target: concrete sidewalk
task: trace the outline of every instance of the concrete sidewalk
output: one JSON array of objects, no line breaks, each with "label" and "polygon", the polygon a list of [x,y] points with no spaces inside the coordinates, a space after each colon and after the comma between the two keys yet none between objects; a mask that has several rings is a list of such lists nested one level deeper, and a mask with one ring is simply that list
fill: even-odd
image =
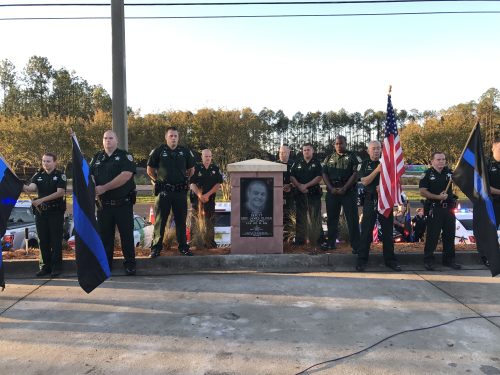
[{"label": "concrete sidewalk", "polygon": [[[321,254],[317,255],[299,254],[253,254],[251,255],[216,255],[187,257],[179,256],[163,256],[154,259],[144,258],[137,258],[137,269],[138,275],[147,276],[157,276],[181,273],[190,273],[202,271],[235,271],[288,272],[341,271],[354,271],[357,256],[349,254]],[[12,278],[32,276],[38,271],[38,260],[4,260],[5,266],[6,279]],[[423,271],[423,255],[418,253],[409,253],[407,254],[397,254],[400,263],[404,270],[411,271]],[[461,251],[456,253],[456,261],[463,265],[465,269],[475,269],[486,270],[477,252],[467,252]],[[381,253],[370,254],[370,260],[367,271],[376,272],[387,272],[388,268],[384,267],[384,261]],[[65,259],[64,264],[64,275],[72,277],[76,275],[76,266],[75,261]],[[113,275],[124,275],[122,259],[115,259],[113,263]],[[441,253],[436,253],[436,269],[446,271],[445,267],[440,268],[441,258]]]},{"label": "concrete sidewalk", "polygon": [[153,375],[158,374],[219,375],[295,374],[316,363],[355,353],[401,331],[441,324],[460,318],[471,317],[431,329],[397,335],[368,350],[344,360],[314,367],[309,374],[500,374],[500,318],[484,318],[490,316],[500,316],[500,279],[491,277],[488,271],[463,270],[431,273],[421,272],[368,272],[364,273],[334,272],[295,274],[244,272],[205,273],[163,276],[112,277],[88,296],[82,291],[74,278],[46,280],[28,278],[9,280],[6,291],[0,294],[0,374],[116,374]]}]

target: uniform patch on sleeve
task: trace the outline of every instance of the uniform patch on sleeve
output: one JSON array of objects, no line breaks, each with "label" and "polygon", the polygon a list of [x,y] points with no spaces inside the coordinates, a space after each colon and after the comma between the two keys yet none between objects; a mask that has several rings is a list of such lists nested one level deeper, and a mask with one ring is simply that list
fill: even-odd
[{"label": "uniform patch on sleeve", "polygon": [[62,180],[65,181],[67,180],[66,175],[64,174],[62,174],[61,177]]},{"label": "uniform patch on sleeve", "polygon": [[133,156],[131,154],[127,154],[127,156],[128,160],[132,162],[133,160]]}]

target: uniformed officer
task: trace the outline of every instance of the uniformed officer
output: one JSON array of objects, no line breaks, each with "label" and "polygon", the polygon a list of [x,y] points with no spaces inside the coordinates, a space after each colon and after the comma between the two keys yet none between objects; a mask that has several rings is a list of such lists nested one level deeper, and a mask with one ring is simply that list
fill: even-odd
[{"label": "uniformed officer", "polygon": [[110,268],[112,267],[116,226],[119,231],[124,262],[125,273],[130,276],[135,275],[136,271],[135,248],[133,233],[134,229],[133,206],[136,200],[136,187],[133,176],[136,172],[136,165],[131,154],[124,150],[117,148],[118,140],[115,132],[108,130],[103,134],[103,142],[104,150],[97,153],[92,159],[90,165],[90,171],[94,178],[96,187],[95,188],[97,199],[97,221],[101,238],[106,252]]},{"label": "uniformed officer", "polygon": [[[212,151],[205,148],[202,152],[202,162],[195,165],[194,173],[190,181],[192,212],[191,236],[195,236],[197,232],[203,237],[204,246],[208,248],[218,247],[215,241],[214,224],[215,200],[217,192],[220,188],[223,178],[219,168],[212,161]],[[200,230],[203,225],[206,230]]]},{"label": "uniformed officer", "polygon": [[456,221],[454,211],[456,200],[453,195],[451,185],[446,189],[453,173],[446,165],[446,157],[444,153],[437,151],[431,155],[431,168],[427,169],[423,177],[419,183],[419,189],[420,193],[426,200],[424,206],[424,210],[427,217],[427,233],[424,251],[424,265],[426,269],[430,271],[434,270],[434,252],[438,242],[439,236],[442,232],[443,253],[442,264],[447,267],[460,270],[461,266],[455,262],[455,247],[454,243],[455,235],[455,223]]},{"label": "uniformed officer", "polygon": [[290,154],[290,149],[287,144],[280,145],[279,154],[279,162],[283,164],[287,165],[287,171],[283,173],[283,224],[286,238],[286,233],[290,233],[292,230],[291,226],[292,218],[295,214],[294,187],[290,179],[291,174],[291,170],[293,163],[289,158]]},{"label": "uniformed officer", "polygon": [[358,248],[360,236],[359,227],[356,190],[355,188],[358,177],[357,173],[359,160],[352,152],[346,151],[347,142],[346,137],[340,135],[335,138],[335,152],[326,158],[323,164],[323,178],[327,187],[326,203],[328,232],[328,239],[326,243],[322,244],[322,250],[335,250],[338,233],[338,227],[341,209],[343,208],[345,215],[349,232],[351,246],[354,254],[358,253]]},{"label": "uniformed officer", "polygon": [[313,156],[314,152],[313,146],[309,143],[305,143],[302,148],[302,157],[297,160],[292,166],[290,180],[297,190],[295,195],[296,213],[296,236],[294,245],[304,245],[308,237],[310,241],[310,244],[314,246],[318,243],[321,232],[321,199],[322,191],[320,185],[322,179],[321,172],[321,164],[319,160]]},{"label": "uniformed officer", "polygon": [[491,194],[492,194],[494,210],[497,226],[500,226],[500,137],[494,140],[492,147],[492,158],[489,162],[487,168],[489,177]]},{"label": "uniformed officer", "polygon": [[194,171],[195,162],[193,153],[188,148],[178,145],[179,137],[178,131],[176,127],[168,127],[165,136],[166,143],[153,150],[150,154],[147,166],[147,173],[151,178],[155,185],[155,212],[156,218],[154,226],[154,233],[151,251],[151,259],[159,256],[163,246],[163,239],[166,223],[171,210],[172,210],[175,222],[177,239],[179,251],[181,255],[192,256],[186,237],[187,197],[187,192],[189,188],[188,182]]},{"label": "uniformed officer", "polygon": [[[498,229],[500,226],[500,138],[498,138],[493,141],[492,148],[492,158],[488,160],[487,168],[490,185],[490,191],[492,196],[494,213],[496,221],[497,227]],[[480,254],[482,261],[487,267],[491,266],[485,254]]]},{"label": "uniformed officer", "polygon": [[380,177],[380,166],[381,144],[377,141],[371,141],[368,145],[368,149],[369,159],[363,160],[359,173],[361,182],[364,186],[365,192],[363,207],[363,214],[361,224],[361,237],[358,252],[358,257],[356,270],[361,272],[365,270],[368,260],[370,247],[373,237],[373,230],[377,217],[382,228],[383,253],[384,259],[386,266],[396,271],[401,271],[401,267],[398,264],[394,251],[393,234],[394,216],[392,210],[387,218],[378,212],[378,188]]},{"label": "uniformed officer", "polygon": [[40,269],[36,276],[40,277],[48,275],[55,277],[59,276],[62,272],[62,245],[64,214],[66,207],[66,203],[64,198],[66,187],[66,176],[60,171],[56,169],[57,161],[56,155],[52,153],[45,153],[42,158],[42,169],[33,176],[29,185],[24,185],[23,190],[28,193],[38,191],[38,198],[32,201],[36,220],[36,225],[41,256],[40,263]]}]

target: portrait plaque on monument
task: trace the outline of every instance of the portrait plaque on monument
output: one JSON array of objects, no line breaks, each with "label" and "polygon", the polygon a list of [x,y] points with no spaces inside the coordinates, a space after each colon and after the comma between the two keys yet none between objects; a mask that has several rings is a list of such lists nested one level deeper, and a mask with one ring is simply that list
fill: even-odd
[{"label": "portrait plaque on monument", "polygon": [[273,194],[274,178],[254,178],[241,178],[240,210],[240,237],[273,237]]}]

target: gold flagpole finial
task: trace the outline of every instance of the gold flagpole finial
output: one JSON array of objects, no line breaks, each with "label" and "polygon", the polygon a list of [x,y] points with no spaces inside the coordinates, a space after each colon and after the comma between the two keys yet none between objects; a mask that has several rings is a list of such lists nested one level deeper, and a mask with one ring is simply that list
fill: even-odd
[{"label": "gold flagpole finial", "polygon": [[389,95],[391,95],[392,87],[392,85],[389,85],[388,94]]}]

